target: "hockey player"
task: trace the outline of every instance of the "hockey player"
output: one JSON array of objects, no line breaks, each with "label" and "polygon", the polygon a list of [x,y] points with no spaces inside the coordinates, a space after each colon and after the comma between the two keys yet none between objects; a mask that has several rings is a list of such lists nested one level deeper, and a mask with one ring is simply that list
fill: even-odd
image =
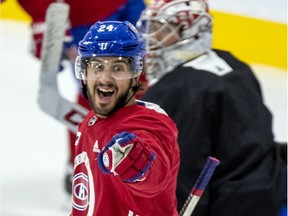
[{"label": "hockey player", "polygon": [[71,216],[91,215],[116,215],[120,216],[135,215],[151,215],[172,216],[177,215],[176,188],[176,181],[179,164],[179,149],[177,141],[177,130],[175,124],[158,105],[135,100],[135,94],[139,86],[139,77],[142,72],[143,60],[145,53],[145,45],[135,27],[130,22],[106,21],[104,22],[96,22],[87,33],[79,45],[79,55],[76,60],[75,69],[76,77],[80,79],[83,86],[83,93],[88,99],[93,110],[88,114],[80,125],[75,146],[75,152],[73,186],[73,208]]},{"label": "hockey player", "polygon": [[147,43],[147,74],[150,85],[142,100],[158,103],[175,122],[179,131],[178,142],[180,146],[180,165],[177,183],[177,189],[178,211],[182,207],[196,180],[208,155],[218,158],[221,162],[193,213],[193,216],[237,216],[247,216],[254,215],[277,216],[280,211],[280,207],[284,200],[286,189],[286,168],[277,151],[272,132],[272,115],[264,104],[259,83],[248,65],[236,58],[229,52],[211,49],[212,29],[212,17],[208,11],[207,2],[200,0],[156,0],[151,2],[141,16],[137,25]]},{"label": "hockey player", "polygon": [[[69,4],[70,8],[69,18],[70,22],[70,26],[67,28],[64,46],[63,58],[67,59],[74,65],[75,57],[76,59],[79,41],[83,39],[84,35],[95,22],[101,20],[126,20],[135,25],[140,15],[141,11],[145,8],[145,4],[143,0],[114,0],[108,3],[104,1],[97,1],[93,0],[89,1],[67,0],[65,2]],[[45,27],[45,16],[47,7],[53,2],[58,2],[54,0],[43,0],[39,1],[25,0],[18,0],[19,3],[32,18],[31,31],[32,29],[32,53],[38,58],[40,58],[43,35]],[[70,151],[68,160],[67,173],[65,180],[65,188],[68,193],[71,193],[71,169],[73,161],[74,147],[76,136],[74,132],[69,130],[69,147]],[[84,99],[79,86],[79,93],[77,97],[77,103],[86,108],[90,109],[86,99]],[[145,85],[146,80],[142,78],[141,78]]]}]

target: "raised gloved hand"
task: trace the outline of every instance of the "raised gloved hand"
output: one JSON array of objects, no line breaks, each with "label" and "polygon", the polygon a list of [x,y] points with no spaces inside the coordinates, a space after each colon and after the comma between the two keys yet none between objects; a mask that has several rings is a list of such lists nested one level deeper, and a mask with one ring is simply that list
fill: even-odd
[{"label": "raised gloved hand", "polygon": [[140,179],[147,171],[151,165],[156,156],[149,146],[141,141],[136,135],[132,133],[123,132],[113,137],[103,150],[99,153],[98,158],[98,164],[103,173],[112,173],[117,176],[123,181],[128,182],[134,182]]}]

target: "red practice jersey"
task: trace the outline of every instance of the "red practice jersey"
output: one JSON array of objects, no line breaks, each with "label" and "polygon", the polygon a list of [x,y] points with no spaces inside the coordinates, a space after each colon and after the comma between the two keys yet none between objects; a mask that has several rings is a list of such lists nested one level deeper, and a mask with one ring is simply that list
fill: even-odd
[{"label": "red practice jersey", "polygon": [[99,20],[104,20],[108,17],[112,15],[116,11],[123,5],[127,3],[128,0],[109,0],[109,4],[107,1],[91,0],[86,1],[74,0],[67,0],[64,2],[67,2],[70,6],[70,17],[71,25],[74,26],[90,25]]},{"label": "red practice jersey", "polygon": [[[108,4],[106,1],[100,1],[92,0],[88,1],[72,0],[67,0],[63,2],[67,2],[70,6],[70,17],[71,25],[73,26],[92,25],[95,21],[102,20],[110,16],[123,5],[129,0],[110,0]],[[26,11],[32,18],[34,22],[45,22],[45,16],[47,7],[52,3],[58,1],[52,0],[18,0],[19,3]]]},{"label": "red practice jersey", "polygon": [[[73,186],[72,192],[73,198],[73,207],[71,216],[110,216],[114,215],[121,216],[174,216],[178,215],[177,211],[176,194],[176,182],[179,165],[179,149],[177,141],[178,132],[174,123],[164,112],[159,106],[149,103],[137,100],[137,104],[125,107],[117,111],[106,118],[100,118],[92,111],[88,114],[80,125],[75,144],[75,152]],[[124,182],[112,174],[104,174],[99,168],[96,160],[99,153],[111,139],[115,135],[124,131],[131,132],[148,144],[156,155],[156,157],[146,174],[144,180],[131,183]]]}]

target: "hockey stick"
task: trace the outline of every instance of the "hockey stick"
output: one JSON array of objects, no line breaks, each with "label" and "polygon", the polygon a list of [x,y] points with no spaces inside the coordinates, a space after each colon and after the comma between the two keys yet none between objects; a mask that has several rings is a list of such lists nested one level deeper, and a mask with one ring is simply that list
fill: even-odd
[{"label": "hockey stick", "polygon": [[203,193],[205,188],[214,172],[216,168],[220,163],[221,162],[217,159],[209,156],[204,167],[201,172],[190,194],[184,204],[179,214],[181,216],[190,216],[197,204]]},{"label": "hockey stick", "polygon": [[40,89],[38,93],[38,103],[41,109],[68,127],[72,131],[76,133],[78,128],[78,125],[83,119],[88,112],[88,110],[80,105],[67,100],[60,95],[57,84],[57,76],[62,53],[63,45],[69,12],[69,5],[65,3],[56,2],[58,3],[51,3],[48,8],[46,14],[45,28],[42,48],[41,53],[41,61],[40,84]]}]

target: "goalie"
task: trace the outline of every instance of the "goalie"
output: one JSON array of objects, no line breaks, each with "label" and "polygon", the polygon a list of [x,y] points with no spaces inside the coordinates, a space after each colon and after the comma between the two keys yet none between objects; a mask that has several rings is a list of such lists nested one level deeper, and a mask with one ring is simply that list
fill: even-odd
[{"label": "goalie", "polygon": [[175,122],[179,131],[179,140],[181,160],[177,184],[177,198],[179,211],[189,193],[208,155],[218,158],[221,162],[193,213],[193,216],[253,216],[257,215],[274,216],[279,215],[281,206],[285,202],[287,165],[282,161],[272,133],[272,116],[263,101],[260,85],[250,67],[227,51],[211,49],[213,19],[208,9],[207,1],[201,0],[153,0],[142,14],[138,25],[147,44],[147,73],[150,86],[141,99],[159,104]]}]

